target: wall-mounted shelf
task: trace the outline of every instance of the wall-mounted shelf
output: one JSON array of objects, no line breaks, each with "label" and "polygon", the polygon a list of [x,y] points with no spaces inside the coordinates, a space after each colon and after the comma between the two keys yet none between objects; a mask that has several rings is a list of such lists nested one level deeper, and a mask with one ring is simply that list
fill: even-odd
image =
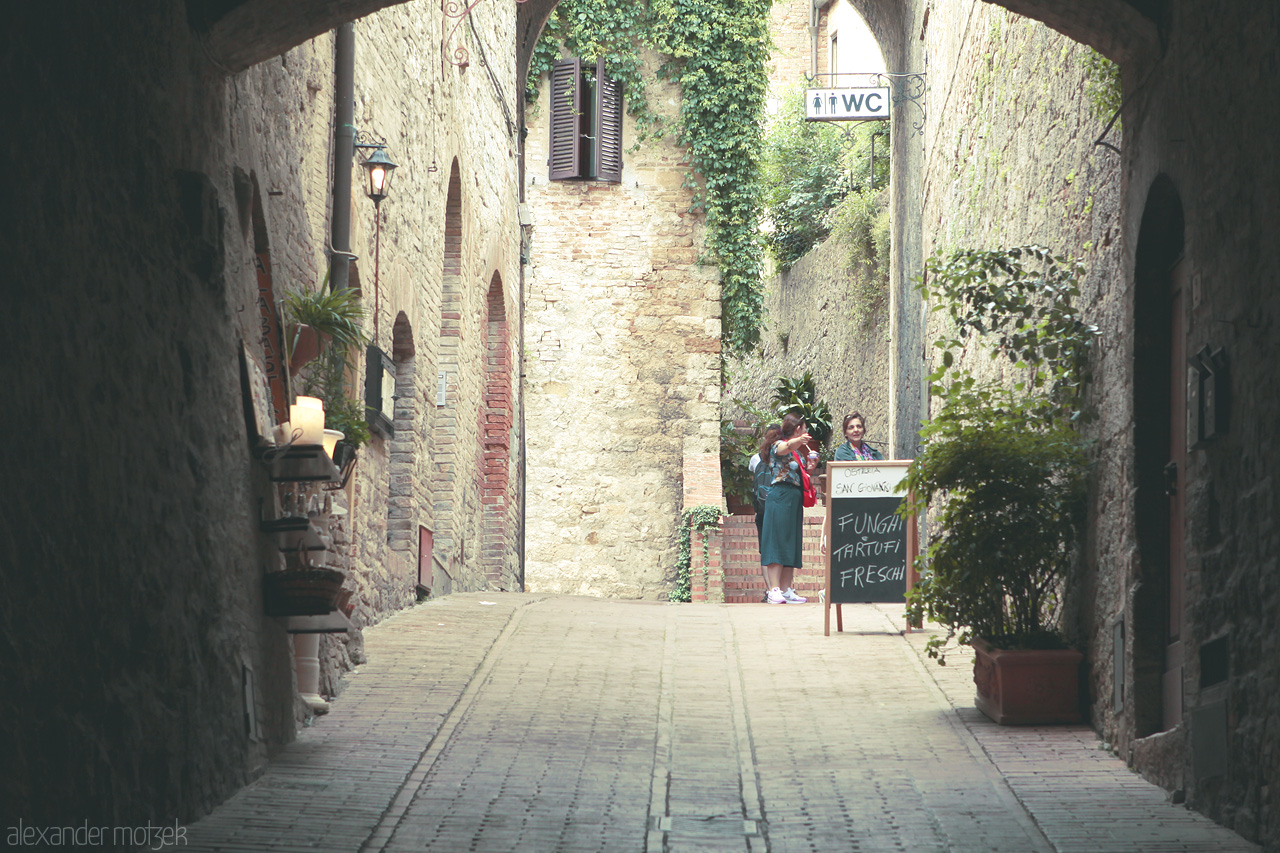
[{"label": "wall-mounted shelf", "polygon": [[324,551],[328,549],[321,537],[320,532],[311,519],[305,516],[291,516],[278,519],[261,521],[260,526],[264,532],[276,534],[280,552],[292,553],[302,551]]},{"label": "wall-mounted shelf", "polygon": [[335,483],[341,482],[343,476],[321,445],[294,445],[289,447],[269,450],[262,457],[269,470],[270,479],[275,482],[312,482]]},{"label": "wall-mounted shelf", "polygon": [[345,614],[337,609],[327,614],[318,615],[286,616],[286,632],[296,634],[323,633],[337,633],[352,630],[356,627]]}]

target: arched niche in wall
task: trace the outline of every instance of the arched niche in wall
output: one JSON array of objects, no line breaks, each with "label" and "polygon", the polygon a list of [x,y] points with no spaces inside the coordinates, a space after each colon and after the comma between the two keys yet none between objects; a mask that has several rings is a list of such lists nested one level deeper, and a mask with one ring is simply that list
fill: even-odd
[{"label": "arched niche in wall", "polygon": [[1186,422],[1185,305],[1183,298],[1184,215],[1178,191],[1171,180],[1162,174],[1152,183],[1143,212],[1136,251],[1134,279],[1134,372],[1133,379],[1135,508],[1134,517],[1139,559],[1130,636],[1132,647],[1134,729],[1139,738],[1170,729],[1182,718],[1184,530],[1182,500],[1185,493]]},{"label": "arched niche in wall", "polygon": [[485,384],[479,411],[482,458],[483,537],[481,553],[484,572],[490,588],[506,589],[508,584],[505,568],[506,555],[514,551],[514,543],[508,540],[514,535],[515,528],[508,516],[512,506],[510,498],[510,456],[513,415],[512,358],[502,279],[496,271],[491,278],[486,300]]},{"label": "arched niche in wall", "polygon": [[462,308],[463,200],[459,160],[454,158],[451,164],[445,202],[439,336],[435,403],[436,407],[435,424],[430,452],[435,467],[434,486],[435,525],[434,548],[447,561],[456,556],[454,507],[455,473],[457,465],[457,450],[454,440],[457,434],[458,377],[462,328]]},{"label": "arched niche in wall", "polygon": [[[267,383],[271,413],[277,424],[288,420],[289,388],[289,370],[285,357],[283,333],[272,271],[269,236],[257,176],[237,171],[234,180],[238,207],[247,240],[251,244],[256,285],[256,314],[254,321],[258,339],[250,341],[249,356],[255,360]],[[263,425],[257,423],[256,428],[260,431]]]},{"label": "arched niche in wall", "polygon": [[413,509],[423,503],[415,473],[418,442],[419,394],[417,390],[416,351],[412,326],[405,312],[400,311],[395,318],[392,329],[391,359],[395,367],[395,399],[393,403],[393,433],[389,465],[388,517],[387,521],[388,543],[391,550],[408,552],[415,548],[417,541],[417,521]]}]

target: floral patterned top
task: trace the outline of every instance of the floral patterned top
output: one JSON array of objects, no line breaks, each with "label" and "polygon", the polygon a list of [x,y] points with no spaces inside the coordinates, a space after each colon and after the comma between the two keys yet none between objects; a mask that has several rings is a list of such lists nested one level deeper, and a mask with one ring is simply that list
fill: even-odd
[{"label": "floral patterned top", "polygon": [[803,489],[802,479],[798,464],[794,456],[788,451],[784,451],[782,455],[778,455],[778,447],[786,443],[780,441],[773,446],[770,451],[770,463],[773,474],[773,483],[787,482]]}]

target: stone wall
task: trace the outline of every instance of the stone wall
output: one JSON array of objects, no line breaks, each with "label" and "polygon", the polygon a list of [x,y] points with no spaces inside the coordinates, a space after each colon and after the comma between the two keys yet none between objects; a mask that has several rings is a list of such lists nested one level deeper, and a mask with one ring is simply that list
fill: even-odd
[{"label": "stone wall", "polygon": [[[9,664],[0,740],[8,768],[0,788],[5,813],[30,825],[132,826],[200,815],[249,779],[295,729],[292,646],[283,621],[264,614],[263,572],[281,565],[277,545],[258,525],[275,511],[278,491],[250,450],[240,355],[266,363],[259,312],[260,287],[269,268],[274,292],[321,283],[328,265],[334,93],[333,37],[324,34],[238,74],[219,66],[184,15],[200,4],[147,0],[124,11],[110,4],[81,3],[53,17],[19,16],[5,31],[0,63],[20,96],[10,101],[12,119],[30,132],[10,143],[10,158],[44,155],[57,164],[22,186],[22,214],[3,229],[0,242],[13,281],[0,344],[23,417],[7,419],[0,518],[0,576],[8,592],[0,634]],[[348,560],[358,584],[356,622],[366,625],[413,600],[418,526],[444,526],[433,488],[445,409],[456,407],[458,454],[453,529],[464,532],[440,548],[461,589],[511,583],[518,574],[517,525],[508,523],[497,567],[485,566],[478,547],[484,528],[481,426],[494,406],[484,393],[495,280],[506,317],[518,316],[520,283],[515,130],[501,117],[514,101],[514,23],[504,11],[477,10],[474,17],[493,77],[474,58],[482,46],[463,30],[474,59],[468,72],[439,61],[444,21],[428,4],[411,4],[357,22],[357,126],[388,137],[391,156],[402,165],[383,213],[376,287],[372,208],[355,165],[353,281],[377,310],[378,343],[397,359],[397,440],[364,448],[347,497],[354,536]],[[463,183],[458,392],[443,410],[435,407],[436,361],[441,342],[444,208],[449,167],[456,156]],[[511,423],[507,511],[519,518],[518,420]],[[518,366],[509,361],[494,377],[517,389]],[[521,352],[514,326],[507,326],[509,353]],[[343,657],[332,644],[325,656],[336,667]],[[6,198],[19,198],[16,183],[6,180]]]},{"label": "stone wall", "polygon": [[[352,485],[357,574],[362,578],[362,625],[412,601],[418,577],[420,527],[434,534],[434,559],[446,568],[454,589],[517,588],[520,477],[518,420],[499,417],[490,459],[507,477],[485,505],[486,452],[485,429],[491,415],[490,385],[519,389],[517,362],[497,352],[520,353],[518,324],[506,320],[518,316],[520,285],[516,126],[514,120],[514,19],[493,9],[472,12],[482,43],[471,38],[465,25],[453,37],[473,63],[464,69],[439,59],[440,43],[455,22],[420,4],[408,3],[362,19],[356,26],[356,125],[387,139],[390,156],[402,165],[394,175],[393,194],[381,204],[382,230],[376,248],[372,204],[358,190],[353,205],[353,248],[360,257],[357,273],[367,301],[379,300],[375,344],[393,356],[397,366],[396,435],[391,441],[377,436],[361,456]],[[454,226],[458,256],[446,262],[444,233]],[[457,211],[446,213],[451,180],[459,194]],[[447,373],[444,405],[437,405],[438,373]],[[499,330],[495,363],[490,365],[490,334]],[[501,518],[488,523],[486,505],[502,507]],[[501,88],[478,71],[482,57]],[[508,394],[503,412],[519,406],[519,396]],[[484,545],[489,527],[498,533],[486,555]],[[429,561],[421,585],[433,586]],[[397,334],[405,341],[395,357]],[[378,285],[374,294],[375,247]]]},{"label": "stone wall", "polygon": [[[1098,550],[1085,556],[1086,591],[1079,602],[1081,622],[1069,621],[1078,643],[1103,649],[1104,636],[1087,636],[1085,624],[1123,607],[1123,572],[1115,572],[1116,556],[1131,546],[1124,511],[1115,503],[1128,499],[1125,481],[1131,452],[1128,347],[1122,331],[1129,322],[1121,272],[1119,204],[1121,196],[1120,158],[1114,151],[1094,144],[1107,123],[1089,114],[1080,57],[1088,49],[1036,23],[999,8],[976,3],[934,8],[926,40],[931,69],[946,69],[930,79],[929,120],[925,128],[924,254],[946,254],[958,248],[988,249],[1038,243],[1065,257],[1080,257],[1087,268],[1079,304],[1086,307],[1088,320],[1104,330],[1096,346],[1090,404],[1099,416],[1087,433],[1099,442],[1094,464],[1090,540]],[[1007,365],[970,352],[967,364],[973,374],[1000,377]],[[1090,661],[1096,685],[1110,682],[1110,655],[1099,655]],[[936,313],[924,337],[931,341],[944,333]],[[1110,699],[1095,686],[1092,703],[1099,711]],[[1102,714],[1094,714],[1104,736],[1116,736]]]},{"label": "stone wall", "polygon": [[[526,585],[528,590],[656,599],[665,597],[674,578],[677,524],[683,504],[685,459],[718,452],[719,284],[716,268],[699,264],[703,227],[701,215],[690,211],[684,150],[668,137],[625,153],[621,183],[547,180],[546,80],[541,100],[527,110],[526,199],[533,221],[525,304],[527,475]],[[652,108],[669,120],[678,113],[678,90],[672,85],[654,83],[648,94]],[[635,142],[633,119],[624,122],[624,148]]]},{"label": "stone wall", "polygon": [[[1079,43],[983,3],[933,4],[918,55],[930,72],[921,194],[925,254],[958,246],[1006,246],[1031,240],[1086,261],[1083,301],[1100,329],[1090,401],[1100,417],[1085,430],[1097,445],[1075,635],[1088,655],[1091,719],[1108,743],[1150,778],[1184,793],[1189,804],[1270,848],[1280,840],[1280,821],[1269,783],[1280,761],[1273,721],[1280,712],[1275,631],[1276,598],[1275,443],[1269,439],[1278,409],[1273,328],[1280,303],[1274,286],[1277,165],[1249,153],[1280,126],[1275,69],[1280,30],[1278,10],[1225,1],[1162,3],[1158,22],[1140,17],[1116,33],[1125,8],[1103,18],[1044,9],[1070,35],[1112,49],[1124,62],[1124,125],[1097,144],[1106,121],[1089,116],[1082,99]],[[1230,358],[1230,429],[1209,442],[1194,442],[1182,412],[1168,410],[1171,385],[1197,389],[1179,350],[1221,349]],[[1163,468],[1175,447],[1193,442],[1177,484],[1186,506],[1186,525],[1169,534]],[[1170,637],[1170,540],[1186,554],[1180,629]],[[1227,122],[1212,80],[1235,80],[1235,118]]]},{"label": "stone wall", "polygon": [[731,361],[722,407],[727,418],[740,419],[744,412],[733,403],[738,399],[761,408],[771,408],[772,394],[780,378],[797,378],[811,371],[819,399],[826,402],[832,411],[833,433],[828,447],[833,448],[843,440],[839,427],[845,415],[858,411],[865,417],[868,440],[878,444],[889,459],[889,424],[893,401],[889,393],[889,331],[887,298],[871,308],[859,302],[853,286],[854,276],[862,274],[851,267],[849,246],[834,237],[813,250],[786,272],[767,281],[765,297],[767,323],[760,348],[743,359]]},{"label": "stone wall", "polygon": [[[1280,550],[1280,451],[1273,437],[1280,410],[1276,329],[1280,327],[1280,288],[1275,287],[1280,248],[1273,236],[1280,225],[1280,164],[1259,152],[1268,149],[1280,125],[1280,9],[1241,2],[1192,3],[1170,2],[1162,33],[1167,54],[1125,67],[1125,146],[1124,280],[1135,284],[1126,296],[1133,323],[1134,474],[1128,484],[1137,490],[1121,507],[1138,516],[1145,502],[1164,500],[1147,464],[1157,437],[1143,429],[1143,392],[1163,376],[1190,383],[1185,366],[1151,344],[1149,310],[1171,298],[1151,285],[1181,249],[1186,355],[1220,348],[1231,364],[1219,378],[1229,389],[1227,432],[1189,449],[1184,479],[1186,577],[1181,692],[1183,709],[1178,757],[1188,803],[1270,849],[1280,848],[1280,806],[1274,781],[1280,773],[1280,660],[1278,554]],[[1124,626],[1130,638],[1159,631],[1151,618],[1163,570],[1149,536],[1134,549],[1114,549],[1114,570],[1125,578]],[[1151,692],[1132,689],[1152,655],[1163,651],[1158,640],[1131,661],[1125,707],[1116,726],[1121,747],[1141,745],[1140,720],[1153,703]],[[1215,80],[1236,80],[1230,94],[1214,105]],[[1185,438],[1179,429],[1165,432],[1166,440]],[[1105,636],[1109,625],[1099,622],[1095,634]]]}]

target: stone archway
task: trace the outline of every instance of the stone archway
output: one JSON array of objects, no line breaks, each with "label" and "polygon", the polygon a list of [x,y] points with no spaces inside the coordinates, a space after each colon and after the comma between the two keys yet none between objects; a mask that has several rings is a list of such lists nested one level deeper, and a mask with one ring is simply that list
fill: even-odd
[{"label": "stone archway", "polygon": [[419,479],[415,476],[419,401],[416,373],[416,347],[411,323],[404,311],[400,311],[394,320],[392,332],[392,358],[396,371],[396,399],[392,405],[394,430],[389,465],[389,488],[387,530],[388,545],[391,550],[410,553],[417,542],[414,508],[423,504]]}]

